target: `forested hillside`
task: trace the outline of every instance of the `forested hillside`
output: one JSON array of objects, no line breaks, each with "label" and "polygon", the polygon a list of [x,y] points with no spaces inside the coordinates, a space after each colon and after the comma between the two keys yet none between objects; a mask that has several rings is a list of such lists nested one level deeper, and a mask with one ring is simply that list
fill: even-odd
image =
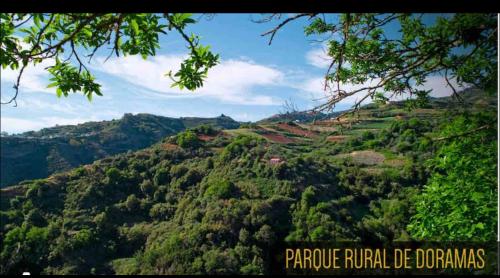
[{"label": "forested hillside", "polygon": [[376,242],[400,240],[495,240],[497,223],[497,119],[496,96],[470,95],[465,102],[438,109],[431,103],[428,107],[409,110],[397,104],[372,105],[341,121],[319,121],[313,125],[293,122],[271,122],[243,125],[240,129],[227,130],[204,125],[165,138],[149,148],[108,157],[63,173],[2,189],[1,216],[1,273],[18,273],[23,269],[48,274],[71,274],[84,273],[107,274],[156,274],[233,273],[254,274],[269,273],[268,248],[278,242],[337,240]]},{"label": "forested hillside", "polygon": [[219,128],[237,128],[239,123],[224,115],[214,118],[199,118],[195,117],[178,119],[147,114],[125,114],[121,119],[109,121],[92,122],[76,125],[68,125],[46,128],[39,131],[32,131],[10,136],[1,137],[0,188],[26,180],[46,177],[53,173],[64,171],[81,165],[90,163],[98,159],[111,155],[129,151],[133,151],[147,147],[166,136],[175,134],[187,128],[195,127],[204,124],[210,124]]}]

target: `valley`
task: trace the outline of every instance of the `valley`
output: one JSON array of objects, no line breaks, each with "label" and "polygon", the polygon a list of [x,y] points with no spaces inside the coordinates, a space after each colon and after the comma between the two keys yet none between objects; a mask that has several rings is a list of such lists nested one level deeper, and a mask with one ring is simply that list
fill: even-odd
[{"label": "valley", "polygon": [[[74,166],[65,164],[63,159],[57,172],[46,178],[29,180],[1,189],[0,215],[1,219],[2,257],[1,273],[13,273],[28,266],[33,273],[56,274],[90,273],[99,274],[219,274],[227,273],[269,274],[267,252],[275,244],[282,242],[348,241],[363,242],[386,242],[425,239],[449,239],[452,233],[441,230],[422,236],[419,218],[428,215],[435,221],[448,221],[449,217],[442,219],[430,212],[419,214],[422,209],[414,200],[425,196],[426,188],[439,178],[440,184],[453,183],[434,173],[435,166],[449,172],[448,179],[456,177],[455,169],[439,165],[443,150],[453,159],[453,153],[447,149],[460,147],[470,151],[465,157],[472,167],[483,167],[496,160],[496,105],[496,97],[472,91],[463,94],[468,103],[456,103],[451,99],[434,99],[424,108],[409,110],[397,103],[364,106],[357,114],[347,115],[338,122],[327,116],[321,120],[305,121],[286,114],[286,120],[276,120],[279,116],[253,123],[224,124],[194,123],[188,128],[180,124],[167,126],[158,121],[161,131],[148,133],[161,136],[158,141],[134,151],[124,145],[121,153],[111,154],[102,143],[103,157],[84,165]],[[477,188],[464,191],[486,207],[495,207],[496,195],[488,194],[484,187],[494,189],[496,185],[496,167],[490,167],[480,172],[462,173],[460,179],[480,181]],[[491,216],[481,218],[481,229],[469,231],[470,225],[450,226],[454,230],[465,229],[470,238],[486,240],[495,237],[496,222],[491,221]],[[435,140],[449,137],[450,131],[475,129],[490,124],[490,129],[481,129],[469,139]],[[123,141],[117,136],[112,146],[120,146],[119,142],[134,142],[132,136]],[[47,137],[60,131],[50,130],[37,133]],[[125,121],[134,120],[136,116],[125,116]],[[106,134],[104,127],[97,135]],[[62,130],[76,130],[74,126]],[[2,163],[9,162],[2,156]]]}]

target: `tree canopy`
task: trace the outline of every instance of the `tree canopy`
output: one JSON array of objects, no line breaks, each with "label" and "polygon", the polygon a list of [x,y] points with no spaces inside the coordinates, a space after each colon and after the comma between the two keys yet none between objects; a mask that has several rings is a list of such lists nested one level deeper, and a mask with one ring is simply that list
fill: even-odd
[{"label": "tree canopy", "polygon": [[[459,86],[472,85],[490,91],[496,89],[497,78],[497,16],[493,14],[444,14],[440,15],[418,14],[341,14],[329,20],[322,14],[301,13],[281,20],[281,14],[272,14],[263,18],[259,22],[282,20],[275,28],[261,35],[269,37],[270,45],[279,30],[291,22],[300,18],[308,18],[309,24],[304,28],[305,35],[320,38],[326,47],[325,53],[331,60],[325,75],[324,88],[328,99],[315,110],[330,110],[339,102],[347,97],[355,95],[359,96],[353,108],[358,108],[368,97],[375,98],[383,96],[381,92],[389,93],[390,97],[403,95],[417,100],[427,98],[431,91],[419,89],[429,76],[438,74],[443,76],[454,95],[458,98],[457,89],[451,80],[455,80]],[[350,90],[343,88],[342,84],[352,84],[354,88]]]},{"label": "tree canopy", "polygon": [[[353,108],[357,109],[367,98],[384,98],[383,92],[393,97],[402,95],[407,96],[414,105],[423,104],[431,91],[419,88],[429,76],[442,75],[455,95],[459,98],[456,85],[473,85],[486,90],[496,89],[497,63],[497,18],[495,14],[442,14],[438,15],[420,14],[340,14],[332,17],[313,13],[300,13],[286,16],[279,14],[264,15],[257,22],[280,21],[276,27],[262,34],[268,36],[270,45],[278,31],[294,20],[307,19],[304,31],[306,36],[322,39],[331,62],[325,74],[324,87],[326,98],[315,110],[332,110],[338,102],[350,96],[359,95]],[[210,51],[210,47],[201,44],[197,35],[187,33],[186,29],[196,21],[191,14],[113,14],[74,13],[62,14],[4,14],[0,15],[1,48],[0,59],[3,68],[20,69],[13,97],[4,103],[15,103],[24,69],[31,64],[37,64],[47,59],[55,59],[55,64],[47,69],[52,76],[50,87],[56,87],[57,94],[67,96],[69,92],[81,92],[91,99],[93,94],[101,95],[100,85],[84,64],[84,57],[90,61],[97,51],[107,45],[111,45],[109,56],[140,55],[144,58],[155,55],[160,46],[159,35],[176,31],[184,39],[190,52],[177,72],[165,74],[174,80],[173,86],[194,90],[202,86],[209,70],[218,63],[219,56]],[[352,89],[346,90],[341,84],[351,84]]]},{"label": "tree canopy", "polygon": [[179,33],[186,43],[189,50],[189,54],[182,63],[179,70],[173,74],[170,70],[166,75],[174,81],[172,85],[191,90],[201,87],[209,69],[218,63],[219,56],[212,53],[209,46],[201,45],[198,35],[186,33],[186,28],[196,22],[190,14],[180,13],[150,14],[146,13],[124,14],[67,13],[63,14],[17,14],[1,13],[0,18],[0,61],[3,69],[8,67],[19,72],[14,88],[15,92],[11,99],[1,104],[16,102],[22,75],[28,65],[35,65],[49,59],[54,59],[55,63],[46,69],[51,75],[49,87],[55,87],[58,96],[66,96],[71,92],[82,92],[91,101],[93,94],[101,95],[101,87],[85,64],[85,58],[90,62],[98,50],[110,45],[109,56],[141,55],[144,59],[155,55],[160,46],[159,35],[175,32]]}]

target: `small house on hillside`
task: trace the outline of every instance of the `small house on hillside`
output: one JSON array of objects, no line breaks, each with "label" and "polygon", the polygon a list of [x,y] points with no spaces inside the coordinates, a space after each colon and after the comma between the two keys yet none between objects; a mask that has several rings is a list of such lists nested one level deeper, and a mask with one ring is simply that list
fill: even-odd
[{"label": "small house on hillside", "polygon": [[284,162],[281,158],[277,157],[272,157],[269,161],[270,164],[275,165],[279,164],[283,162]]}]

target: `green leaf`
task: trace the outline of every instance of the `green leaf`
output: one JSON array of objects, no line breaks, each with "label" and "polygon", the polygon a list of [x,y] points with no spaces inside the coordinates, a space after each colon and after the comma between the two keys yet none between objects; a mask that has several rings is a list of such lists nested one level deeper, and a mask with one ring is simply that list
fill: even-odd
[{"label": "green leaf", "polygon": [[130,24],[131,27],[135,35],[136,33],[136,35],[139,34],[139,28],[138,24],[136,20],[132,19],[129,24]]},{"label": "green leaf", "polygon": [[58,84],[57,82],[52,82],[54,83],[49,83],[51,84],[47,85],[47,88],[51,88],[59,85]]}]

